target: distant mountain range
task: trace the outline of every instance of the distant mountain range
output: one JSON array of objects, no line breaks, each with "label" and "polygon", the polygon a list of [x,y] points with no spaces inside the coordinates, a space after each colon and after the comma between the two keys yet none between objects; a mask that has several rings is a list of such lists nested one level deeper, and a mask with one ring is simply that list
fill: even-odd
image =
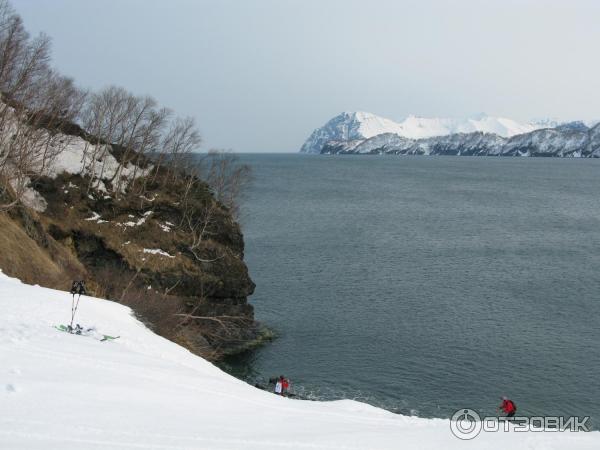
[{"label": "distant mountain range", "polygon": [[299,151],[306,153],[329,154],[409,154],[432,155],[478,155],[513,156],[600,157],[600,124],[579,122],[561,123],[551,120],[546,120],[522,123],[509,119],[482,115],[464,120],[437,118],[422,118],[411,116],[399,123],[367,112],[344,112],[314,131]]}]

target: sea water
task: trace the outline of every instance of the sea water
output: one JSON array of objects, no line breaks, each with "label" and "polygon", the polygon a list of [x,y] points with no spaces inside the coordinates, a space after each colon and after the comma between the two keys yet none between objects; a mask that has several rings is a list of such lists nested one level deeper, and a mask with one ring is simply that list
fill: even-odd
[{"label": "sea water", "polygon": [[278,339],[258,350],[230,360],[227,366],[233,373],[254,383],[282,374],[290,378],[295,392],[313,399],[355,398],[400,413],[431,417],[449,417],[459,408],[473,408],[485,414],[493,413],[503,394],[513,399],[523,415],[600,415],[600,160],[526,158],[269,155],[241,155],[241,161],[253,167],[254,181],[245,196],[241,216],[246,246],[245,259],[257,288],[251,299],[257,319],[276,331]]}]

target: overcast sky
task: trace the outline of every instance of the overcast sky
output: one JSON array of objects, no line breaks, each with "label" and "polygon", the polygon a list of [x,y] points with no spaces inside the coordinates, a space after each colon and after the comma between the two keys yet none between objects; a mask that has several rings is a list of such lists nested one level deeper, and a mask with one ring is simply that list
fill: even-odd
[{"label": "overcast sky", "polygon": [[447,0],[313,0],[11,0],[32,33],[45,32],[53,38],[55,66],[65,74],[74,77],[82,87],[99,88],[111,84],[122,85],[137,94],[150,94],[182,115],[192,115],[197,119],[205,141],[204,148],[224,148],[239,151],[297,151],[311,131],[342,111],[364,110],[399,121],[407,115],[463,117],[482,112],[523,120],[545,117],[563,119],[600,118],[600,0]]}]

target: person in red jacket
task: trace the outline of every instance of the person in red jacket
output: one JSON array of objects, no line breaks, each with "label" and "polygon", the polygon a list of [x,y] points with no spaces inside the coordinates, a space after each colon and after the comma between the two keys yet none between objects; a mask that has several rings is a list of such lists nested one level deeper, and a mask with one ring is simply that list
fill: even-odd
[{"label": "person in red jacket", "polygon": [[515,414],[517,410],[516,404],[511,400],[504,396],[502,398],[501,396],[502,402],[502,403],[499,408],[500,409],[505,413],[506,413],[506,417],[513,417]]},{"label": "person in red jacket", "polygon": [[281,376],[280,379],[281,384],[282,388],[282,393],[280,394],[284,396],[288,394],[289,386],[289,380]]}]

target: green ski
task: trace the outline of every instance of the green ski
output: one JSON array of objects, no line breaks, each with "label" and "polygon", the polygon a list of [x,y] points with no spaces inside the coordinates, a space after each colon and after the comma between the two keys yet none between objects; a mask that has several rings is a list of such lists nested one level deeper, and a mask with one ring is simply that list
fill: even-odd
[{"label": "green ski", "polygon": [[[95,332],[95,329],[91,329],[85,330],[78,328],[79,332],[75,332],[66,325],[60,324],[53,327],[59,331],[65,332],[71,334],[85,336],[95,337],[94,335],[89,333]],[[102,341],[101,342],[113,340],[120,338],[120,336],[113,336],[102,334],[97,333],[96,335],[98,340]]]},{"label": "green ski", "polygon": [[121,336],[117,336],[103,335],[103,339],[102,337],[101,341],[114,340],[119,338]]}]

